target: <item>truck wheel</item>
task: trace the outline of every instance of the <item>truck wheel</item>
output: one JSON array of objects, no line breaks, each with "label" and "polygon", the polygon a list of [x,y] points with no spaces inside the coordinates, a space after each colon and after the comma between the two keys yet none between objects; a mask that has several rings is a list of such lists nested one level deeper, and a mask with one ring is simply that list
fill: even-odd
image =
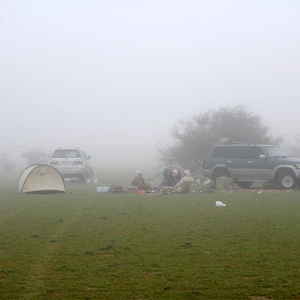
[{"label": "truck wheel", "polygon": [[227,178],[231,178],[231,177],[230,173],[226,170],[224,169],[223,169],[216,171],[216,172],[213,177],[213,181],[215,188],[216,186],[217,178],[223,178],[221,177],[225,178],[223,177]]},{"label": "truck wheel", "polygon": [[239,181],[241,182],[237,182],[237,184],[240,188],[247,189],[251,187],[253,183],[253,181]]},{"label": "truck wheel", "polygon": [[293,173],[289,171],[285,171],[285,172],[280,173],[278,179],[278,183],[280,188],[283,189],[295,189],[297,186],[297,181]]}]

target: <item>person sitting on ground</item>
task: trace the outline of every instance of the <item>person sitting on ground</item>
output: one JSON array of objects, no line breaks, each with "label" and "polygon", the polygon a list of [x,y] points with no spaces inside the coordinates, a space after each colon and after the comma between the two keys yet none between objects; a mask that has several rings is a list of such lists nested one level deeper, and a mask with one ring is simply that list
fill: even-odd
[{"label": "person sitting on ground", "polygon": [[147,184],[143,177],[143,175],[141,171],[139,169],[136,173],[136,174],[132,181],[131,186],[132,186],[139,190],[146,190],[150,188],[150,185]]},{"label": "person sitting on ground", "polygon": [[191,185],[193,184],[194,180],[192,176],[191,177],[191,172],[189,170],[185,170],[184,173],[185,176],[180,180],[181,181],[174,186],[176,187],[174,187],[177,193],[189,193],[190,191]]},{"label": "person sitting on ground", "polygon": [[160,186],[161,187],[174,187],[181,179],[181,173],[179,168],[177,167],[167,167],[163,170],[163,174],[164,178]]}]

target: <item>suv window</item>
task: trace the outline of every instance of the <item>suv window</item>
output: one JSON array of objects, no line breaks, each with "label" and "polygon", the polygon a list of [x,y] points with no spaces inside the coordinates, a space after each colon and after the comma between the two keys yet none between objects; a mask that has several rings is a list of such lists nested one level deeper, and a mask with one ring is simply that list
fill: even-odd
[{"label": "suv window", "polygon": [[218,146],[214,148],[212,156],[212,157],[217,158],[239,159],[259,159],[259,156],[265,154],[262,148],[261,147],[249,146],[250,147],[244,146]]},{"label": "suv window", "polygon": [[287,155],[284,150],[279,147],[265,147],[265,149],[270,158],[274,157],[272,158],[281,157],[287,157]]},{"label": "suv window", "polygon": [[54,154],[53,152],[52,158],[79,158],[81,157],[79,151],[77,150],[55,150]]},{"label": "suv window", "polygon": [[240,147],[236,147],[239,149],[237,149],[235,158],[240,159],[259,159],[259,156],[265,154],[261,147],[256,147],[252,146],[246,147],[248,146],[244,146]]},{"label": "suv window", "polygon": [[212,155],[212,157],[217,158],[232,158],[236,155],[234,153],[234,149],[233,147],[223,146],[216,146],[218,147],[214,147]]}]

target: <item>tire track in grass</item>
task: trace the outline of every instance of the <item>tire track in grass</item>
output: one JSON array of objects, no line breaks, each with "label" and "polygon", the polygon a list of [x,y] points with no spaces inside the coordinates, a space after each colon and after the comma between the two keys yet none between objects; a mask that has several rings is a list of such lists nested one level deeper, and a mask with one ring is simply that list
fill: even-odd
[{"label": "tire track in grass", "polygon": [[77,208],[73,215],[67,222],[59,223],[61,226],[57,230],[47,237],[47,239],[41,247],[40,252],[31,266],[25,283],[24,283],[28,288],[29,292],[23,295],[25,299],[32,299],[32,297],[39,297],[40,300],[47,291],[43,290],[45,283],[45,281],[49,275],[49,269],[51,265],[51,261],[61,245],[55,241],[62,240],[63,236],[64,236],[68,233],[71,226],[75,222],[83,216],[83,212],[82,208]]}]

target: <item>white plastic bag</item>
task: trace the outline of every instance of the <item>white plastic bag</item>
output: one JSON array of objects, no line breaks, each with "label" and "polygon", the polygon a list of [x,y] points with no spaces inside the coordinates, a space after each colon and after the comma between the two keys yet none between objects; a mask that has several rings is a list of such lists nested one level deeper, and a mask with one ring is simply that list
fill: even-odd
[{"label": "white plastic bag", "polygon": [[226,204],[225,204],[220,201],[216,201],[216,205],[217,207],[226,206]]}]

